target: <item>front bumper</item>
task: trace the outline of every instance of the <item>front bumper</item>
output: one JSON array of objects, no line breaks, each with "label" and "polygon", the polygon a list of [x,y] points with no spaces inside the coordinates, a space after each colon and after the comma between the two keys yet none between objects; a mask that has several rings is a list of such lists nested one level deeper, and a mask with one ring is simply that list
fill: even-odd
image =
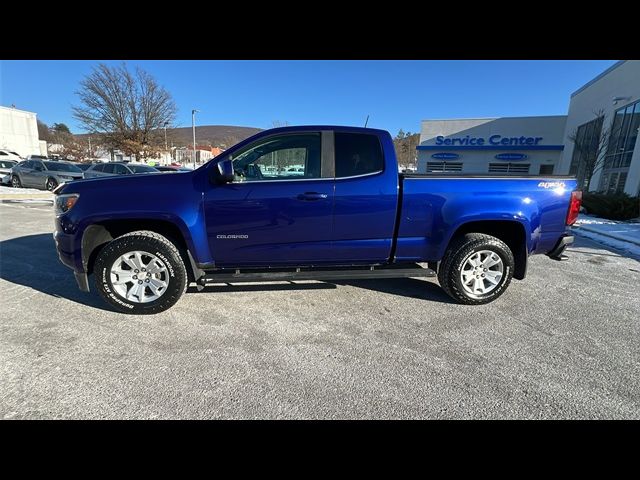
[{"label": "front bumper", "polygon": [[575,236],[566,234],[562,236],[551,251],[546,255],[555,260],[561,261],[568,260],[568,256],[563,254],[568,246],[574,243]]}]

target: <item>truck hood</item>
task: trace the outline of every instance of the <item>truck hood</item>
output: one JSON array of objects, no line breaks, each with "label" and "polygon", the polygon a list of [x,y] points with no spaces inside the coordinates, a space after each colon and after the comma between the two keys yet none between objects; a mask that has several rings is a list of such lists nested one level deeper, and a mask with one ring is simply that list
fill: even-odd
[{"label": "truck hood", "polygon": [[122,195],[127,196],[143,190],[148,193],[155,192],[159,195],[170,195],[177,189],[193,187],[194,177],[194,172],[166,173],[158,173],[138,174],[87,179],[78,180],[65,185],[61,188],[57,190],[53,193],[60,194],[76,193],[90,195]]}]

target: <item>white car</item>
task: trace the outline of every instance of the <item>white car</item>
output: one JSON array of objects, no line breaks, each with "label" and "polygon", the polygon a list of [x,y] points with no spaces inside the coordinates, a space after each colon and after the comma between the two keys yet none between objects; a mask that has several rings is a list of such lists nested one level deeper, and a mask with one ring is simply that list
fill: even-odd
[{"label": "white car", "polygon": [[0,160],[10,160],[18,162],[22,160],[23,158],[17,153],[13,151],[4,149],[0,149]]},{"label": "white car", "polygon": [[5,160],[4,157],[0,157],[0,184],[5,185],[10,185],[11,176],[10,173],[12,168],[17,165],[18,161],[10,160]]}]

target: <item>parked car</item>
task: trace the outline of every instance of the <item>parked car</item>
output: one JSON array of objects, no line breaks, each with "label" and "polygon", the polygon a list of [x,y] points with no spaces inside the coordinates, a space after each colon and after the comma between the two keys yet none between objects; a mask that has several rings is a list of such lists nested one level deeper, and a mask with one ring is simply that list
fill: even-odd
[{"label": "parked car", "polygon": [[[192,281],[200,291],[210,282],[250,282],[270,280],[338,280],[362,278],[436,277],[444,291],[460,304],[482,305],[500,298],[513,279],[524,279],[530,254],[545,254],[554,260],[565,260],[564,250],[574,239],[568,227],[576,221],[582,197],[574,177],[546,176],[471,175],[467,176],[399,174],[392,136],[384,130],[351,127],[307,126],[265,130],[243,141],[196,170],[179,175],[133,175],[71,183],[56,190],[55,241],[60,261],[73,270],[80,290],[89,291],[88,275],[94,273],[96,290],[114,309],[133,314],[160,313],[175,304]],[[259,165],[271,163],[272,153],[295,156],[304,162],[304,175],[286,171],[275,177],[263,177]]]},{"label": "parked car", "polygon": [[19,163],[11,169],[11,183],[13,187],[18,188],[22,187],[44,189],[52,191],[60,184],[78,180],[83,178],[83,171],[73,164],[66,162],[56,161],[26,160]]},{"label": "parked car", "polygon": [[84,178],[88,179],[122,175],[153,173],[160,173],[157,169],[148,165],[120,162],[109,162],[105,163],[98,163],[93,165],[84,172]]},{"label": "parked car", "polygon": [[75,165],[83,171],[83,172],[87,170],[93,166],[95,164],[93,163],[76,163]]},{"label": "parked car", "polygon": [[4,149],[0,149],[0,160],[7,160],[20,161],[23,159],[22,158],[19,154],[14,151]]},{"label": "parked car", "polygon": [[192,171],[192,169],[187,168],[183,167],[167,166],[155,166],[154,168],[162,172],[185,172]]},{"label": "parked car", "polygon": [[10,160],[6,160],[2,157],[0,157],[0,184],[5,185],[11,185],[11,169],[18,164],[18,161]]}]

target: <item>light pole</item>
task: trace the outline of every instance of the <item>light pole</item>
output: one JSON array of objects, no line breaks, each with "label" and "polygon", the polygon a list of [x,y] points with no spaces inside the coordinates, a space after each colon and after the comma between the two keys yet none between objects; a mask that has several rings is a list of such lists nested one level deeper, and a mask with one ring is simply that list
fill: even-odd
[{"label": "light pole", "polygon": [[168,150],[167,135],[167,125],[170,123],[168,122],[164,122],[164,127],[165,145],[165,150]]},{"label": "light pole", "polygon": [[193,167],[195,171],[196,165],[196,147],[195,126],[195,113],[200,111],[193,108],[192,113],[192,123],[193,143]]}]

